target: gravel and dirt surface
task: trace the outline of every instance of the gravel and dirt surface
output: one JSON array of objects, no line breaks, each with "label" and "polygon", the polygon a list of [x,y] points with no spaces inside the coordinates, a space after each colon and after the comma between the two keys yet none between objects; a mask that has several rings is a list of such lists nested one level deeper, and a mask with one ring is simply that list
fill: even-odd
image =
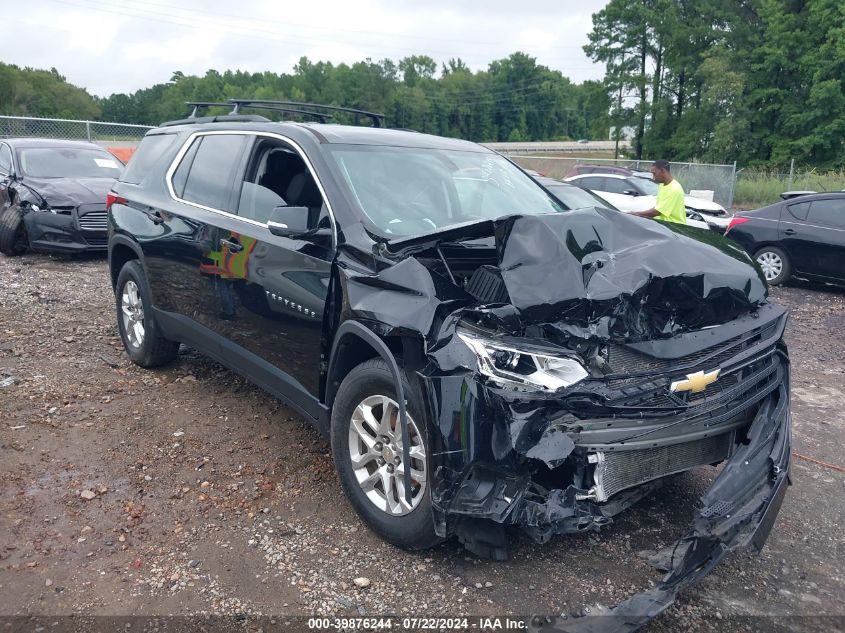
[{"label": "gravel and dirt surface", "polygon": [[[328,442],[292,411],[230,371],[184,347],[174,365],[155,371],[142,370],[127,360],[117,334],[112,295],[104,258],[78,259],[29,255],[0,262],[0,615],[163,615],[170,614],[271,615],[487,615],[595,612],[649,586],[659,575],[645,560],[645,553],[670,544],[688,526],[696,499],[708,486],[716,469],[704,468],[672,478],[657,495],[643,501],[599,534],[559,537],[544,547],[514,534],[510,561],[497,563],[473,558],[453,541],[425,553],[406,553],[381,542],[358,519],[343,496],[334,473]],[[792,310],[787,335],[793,362],[794,482],[762,556],[734,553],[700,585],[684,593],[674,607],[647,627],[648,631],[703,630],[759,630],[777,621],[797,630],[845,627],[845,450],[845,290],[798,284],[774,290],[771,297]]]}]

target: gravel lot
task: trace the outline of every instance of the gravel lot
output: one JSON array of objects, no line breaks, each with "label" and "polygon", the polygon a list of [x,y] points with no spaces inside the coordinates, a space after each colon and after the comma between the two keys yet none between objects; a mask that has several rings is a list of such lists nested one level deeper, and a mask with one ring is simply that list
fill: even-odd
[{"label": "gravel lot", "polygon": [[[645,500],[599,534],[559,537],[543,547],[515,534],[510,562],[495,563],[468,556],[455,541],[423,554],[408,554],[383,543],[361,524],[340,492],[326,440],[286,407],[226,369],[183,346],[176,364],[150,372],[129,363],[118,338],[106,262],[101,258],[69,259],[29,255],[11,260],[0,255],[0,599],[1,615],[317,614],[526,615],[533,613],[581,613],[618,602],[660,577],[644,560],[645,552],[672,543],[690,521],[694,502],[712,480],[714,469],[708,467],[674,477],[657,495]],[[645,630],[756,630],[761,623],[786,623],[795,629],[845,627],[845,472],[809,460],[845,467],[845,290],[799,284],[772,291],[773,298],[792,310],[787,336],[793,360],[794,442],[793,483],[763,555],[734,554]],[[759,620],[739,616],[841,616],[830,621],[806,617]]]}]

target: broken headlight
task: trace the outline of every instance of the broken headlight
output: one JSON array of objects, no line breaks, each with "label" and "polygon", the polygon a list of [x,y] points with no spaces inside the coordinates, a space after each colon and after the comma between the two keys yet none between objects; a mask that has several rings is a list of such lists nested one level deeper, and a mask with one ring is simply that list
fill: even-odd
[{"label": "broken headlight", "polygon": [[535,350],[522,349],[480,336],[464,330],[458,332],[458,336],[473,351],[477,358],[477,368],[480,373],[502,386],[511,387],[533,388],[546,391],[554,391],[575,384],[589,375],[583,365],[576,359],[569,357],[543,354]]}]

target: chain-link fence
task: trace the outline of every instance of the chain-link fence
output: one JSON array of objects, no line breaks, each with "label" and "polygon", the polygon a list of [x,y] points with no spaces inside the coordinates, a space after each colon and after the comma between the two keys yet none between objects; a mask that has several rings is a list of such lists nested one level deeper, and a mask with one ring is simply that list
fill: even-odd
[{"label": "chain-link fence", "polygon": [[[609,173],[629,175],[647,175],[653,162],[621,159],[584,158],[552,156],[533,156],[508,153],[509,157],[523,168],[532,169],[546,176],[559,179],[586,173]],[[671,162],[672,174],[681,184],[688,194],[713,200],[730,210],[733,204],[736,175],[736,165],[726,165]]]},{"label": "chain-link fence", "polygon": [[0,116],[0,137],[28,137],[85,140],[96,143],[106,148],[124,161],[128,159],[144,135],[152,127],[148,126],[96,121],[9,116]]}]

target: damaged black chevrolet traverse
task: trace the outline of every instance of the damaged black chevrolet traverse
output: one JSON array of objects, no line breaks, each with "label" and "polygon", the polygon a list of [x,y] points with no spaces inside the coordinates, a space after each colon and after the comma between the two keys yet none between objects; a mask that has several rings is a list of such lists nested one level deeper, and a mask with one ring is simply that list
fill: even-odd
[{"label": "damaged black chevrolet traverse", "polygon": [[767,301],[767,284],[744,251],[716,234],[597,208],[568,210],[506,158],[473,143],[381,127],[381,116],[362,112],[370,127],[270,121],[238,110],[259,103],[237,102],[231,116],[194,117],[150,131],[110,195],[109,254],[118,325],[128,355],[142,367],[156,367],[173,359],[180,343],[199,349],[289,403],[330,437],[339,480],[351,504],[373,531],[402,548],[423,549],[454,535],[480,556],[505,557],[506,527],[520,528],[541,543],[557,535],[598,529],[660,485],[662,477],[707,464],[724,464],[700,502],[695,521],[666,558],[670,573],[656,587],[617,606],[616,614],[651,617],[667,606],[680,589],[700,580],[726,552],[743,545],[762,547],[783,499],[790,459],[789,362],[783,339],[786,311]]}]

